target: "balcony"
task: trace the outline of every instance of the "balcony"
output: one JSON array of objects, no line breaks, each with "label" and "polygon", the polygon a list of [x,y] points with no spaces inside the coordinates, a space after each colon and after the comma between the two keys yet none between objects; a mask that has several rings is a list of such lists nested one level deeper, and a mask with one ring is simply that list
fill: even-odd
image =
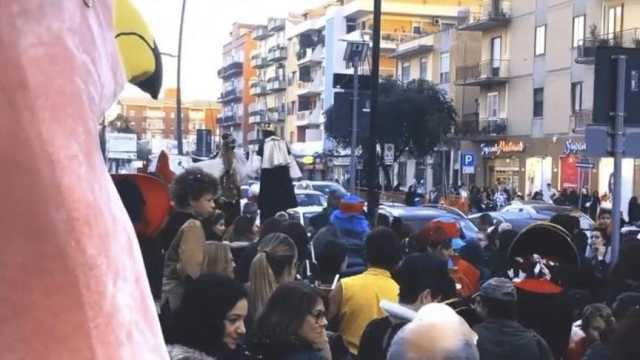
[{"label": "balcony", "polygon": [[224,66],[218,70],[217,74],[219,78],[224,79],[228,79],[228,78],[241,76],[243,71],[243,61],[233,61]]},{"label": "balcony", "polygon": [[460,122],[456,127],[456,135],[461,138],[477,140],[485,139],[489,139],[493,137],[506,135],[507,129],[507,119],[498,117],[496,118],[479,117],[478,113],[471,113],[469,114],[464,114]]},{"label": "balcony", "polygon": [[640,28],[632,28],[619,32],[597,35],[594,30],[590,37],[582,40],[576,49],[576,55],[575,62],[579,64],[593,65],[595,62],[595,53],[597,47],[627,47],[640,48]]},{"label": "balcony", "polygon": [[264,122],[267,120],[266,113],[264,112],[260,113],[256,113],[250,116],[249,119],[249,123],[251,124],[255,124]]},{"label": "balcony", "polygon": [[272,32],[276,32],[284,30],[286,25],[286,19],[282,18],[270,18],[267,24],[267,27],[268,31]]},{"label": "balcony", "polygon": [[218,125],[223,126],[229,126],[242,124],[241,123],[242,118],[237,114],[233,113],[224,113],[223,115],[218,117]]},{"label": "balcony", "polygon": [[267,110],[267,106],[262,102],[254,102],[250,104],[249,103],[248,112],[249,110],[249,115],[253,115],[257,113],[265,112]]},{"label": "balcony", "polygon": [[269,48],[267,59],[271,62],[275,62],[282,61],[287,59],[287,50],[286,46],[277,45],[279,46],[273,46],[270,50]]},{"label": "balcony", "polygon": [[509,78],[509,59],[492,59],[473,65],[458,66],[456,69],[456,84],[460,86],[486,86],[502,84],[507,82]]},{"label": "balcony", "polygon": [[277,92],[281,91],[286,90],[287,86],[286,80],[277,78],[272,78],[274,79],[270,79],[267,83],[267,90],[270,92]]},{"label": "balcony", "polygon": [[261,25],[262,26],[257,26],[253,32],[253,39],[258,41],[267,39],[268,38],[273,34],[269,32],[267,26]]},{"label": "balcony", "polygon": [[484,135],[495,136],[505,135],[507,131],[507,118],[480,118],[479,127],[480,133]]},{"label": "balcony", "polygon": [[581,134],[585,132],[586,126],[592,124],[593,120],[592,115],[592,110],[578,110],[572,114],[570,118],[573,129],[572,129],[574,133]]},{"label": "balcony", "polygon": [[218,100],[219,102],[223,103],[234,102],[238,101],[242,99],[242,89],[233,87],[222,92]]},{"label": "balcony", "polygon": [[262,81],[258,81],[251,84],[250,95],[255,96],[264,96],[268,94],[266,83]]},{"label": "balcony", "polygon": [[322,110],[320,106],[315,106],[315,108],[308,110],[300,111],[297,113],[296,124],[297,126],[320,125],[324,122]]},{"label": "balcony", "polygon": [[323,78],[318,73],[312,82],[304,82],[300,81],[296,84],[298,84],[298,90],[297,95],[300,97],[311,97],[321,95],[324,90]]},{"label": "balcony", "polygon": [[285,109],[284,111],[284,106],[278,106],[280,107],[276,107],[276,111],[271,111],[267,112],[267,121],[270,122],[278,122],[285,121],[287,115]]},{"label": "balcony", "polygon": [[314,48],[306,48],[302,49],[296,54],[298,62],[298,67],[306,66],[317,65],[322,63],[324,50],[323,46],[317,46]]},{"label": "balcony", "polygon": [[510,22],[511,10],[511,0],[484,0],[480,7],[480,11],[475,12],[467,10],[460,12],[459,16],[466,19],[458,28],[458,30],[465,31],[484,31],[499,27],[505,26]]},{"label": "balcony", "polygon": [[268,67],[270,63],[267,57],[259,53],[255,53],[257,54],[252,55],[251,62],[251,66],[256,69],[260,69]]}]

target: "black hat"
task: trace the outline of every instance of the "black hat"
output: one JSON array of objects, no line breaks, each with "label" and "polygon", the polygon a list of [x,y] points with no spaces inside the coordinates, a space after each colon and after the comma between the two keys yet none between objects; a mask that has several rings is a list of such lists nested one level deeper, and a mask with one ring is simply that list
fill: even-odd
[{"label": "black hat", "polygon": [[400,301],[404,303],[408,299],[414,299],[427,289],[432,290],[436,295],[440,295],[445,299],[455,296],[455,283],[451,278],[448,271],[447,263],[433,254],[429,253],[415,254],[407,256],[392,276],[399,285],[400,289]]}]

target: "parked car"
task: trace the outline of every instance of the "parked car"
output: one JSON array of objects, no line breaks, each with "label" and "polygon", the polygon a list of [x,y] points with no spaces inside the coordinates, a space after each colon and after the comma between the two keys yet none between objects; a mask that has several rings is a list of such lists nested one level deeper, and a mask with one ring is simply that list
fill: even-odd
[{"label": "parked car", "polygon": [[[532,217],[529,213],[523,212],[486,212],[493,218],[493,226],[499,225],[503,223],[507,223],[511,225],[513,230],[519,232],[531,224],[546,220],[535,217]],[[469,216],[469,220],[474,223],[477,227],[480,227],[480,217],[485,213],[477,213]]]},{"label": "parked car", "polygon": [[311,190],[303,190],[295,189],[295,195],[298,203],[298,207],[305,207],[314,206],[325,207],[327,203],[327,196],[326,196],[320,192]]},{"label": "parked car", "polygon": [[533,218],[540,221],[547,221],[557,214],[571,213],[579,217],[581,229],[588,231],[593,227],[595,223],[590,217],[576,209],[571,207],[554,205],[541,201],[521,201],[513,202],[499,211],[502,213],[524,213],[528,214]]},{"label": "parked car", "polygon": [[480,233],[477,227],[463,214],[454,209],[449,208],[445,206],[414,207],[410,207],[398,205],[381,205],[378,211],[377,225],[390,224],[396,218],[400,218],[403,222],[411,227],[414,232],[418,232],[430,221],[437,219],[452,219],[459,222],[464,238],[469,240],[478,238]]},{"label": "parked car", "polygon": [[311,236],[314,231],[309,221],[311,217],[319,213],[323,210],[323,206],[301,206],[296,208],[290,209],[287,212],[291,221],[297,222],[303,225],[307,231],[307,235]]},{"label": "parked car", "polygon": [[349,194],[341,185],[334,182],[328,181],[304,181],[296,182],[294,185],[296,189],[302,189],[318,191],[328,197],[330,191],[337,191],[341,198]]}]

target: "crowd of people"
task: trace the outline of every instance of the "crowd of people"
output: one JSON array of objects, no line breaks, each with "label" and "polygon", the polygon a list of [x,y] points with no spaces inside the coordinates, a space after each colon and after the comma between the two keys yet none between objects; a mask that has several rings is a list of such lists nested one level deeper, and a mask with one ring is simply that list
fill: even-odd
[{"label": "crowd of people", "polygon": [[[563,214],[518,233],[506,226],[481,226],[482,238],[467,238],[455,220],[437,218],[415,231],[398,219],[386,227],[371,228],[365,216],[363,199],[331,193],[326,209],[311,219],[313,234],[281,212],[257,224],[257,214],[248,206],[228,225],[218,199],[220,185],[217,178],[202,170],[192,167],[174,178],[170,186],[173,209],[161,231],[154,237],[140,239],[152,293],[157,302],[159,319],[171,359],[265,360],[502,359],[640,359],[640,346],[634,341],[640,331],[640,242],[625,242],[618,262],[611,265],[611,218],[603,215],[588,239],[575,216]],[[134,223],[142,221],[141,208],[129,204],[137,198],[134,188],[115,183]],[[155,242],[159,246],[144,246],[143,242]]]}]

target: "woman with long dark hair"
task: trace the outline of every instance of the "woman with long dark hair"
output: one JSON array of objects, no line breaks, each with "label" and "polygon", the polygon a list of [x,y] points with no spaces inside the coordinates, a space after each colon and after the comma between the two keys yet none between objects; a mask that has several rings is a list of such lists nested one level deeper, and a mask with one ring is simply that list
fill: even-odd
[{"label": "woman with long dark hair", "polygon": [[254,330],[252,346],[254,354],[265,360],[325,360],[330,353],[326,331],[327,321],[325,308],[320,293],[315,289],[303,283],[292,283],[281,284],[271,296],[257,322]]},{"label": "woman with long dark hair", "polygon": [[217,360],[235,360],[246,359],[246,353],[241,343],[243,337],[246,331],[244,322],[248,311],[247,293],[243,285],[223,275],[217,274],[203,274],[195,280],[187,281],[183,298],[181,304],[172,315],[170,324],[165,335],[169,348],[169,352],[173,359],[179,359],[186,353],[199,352]]}]

